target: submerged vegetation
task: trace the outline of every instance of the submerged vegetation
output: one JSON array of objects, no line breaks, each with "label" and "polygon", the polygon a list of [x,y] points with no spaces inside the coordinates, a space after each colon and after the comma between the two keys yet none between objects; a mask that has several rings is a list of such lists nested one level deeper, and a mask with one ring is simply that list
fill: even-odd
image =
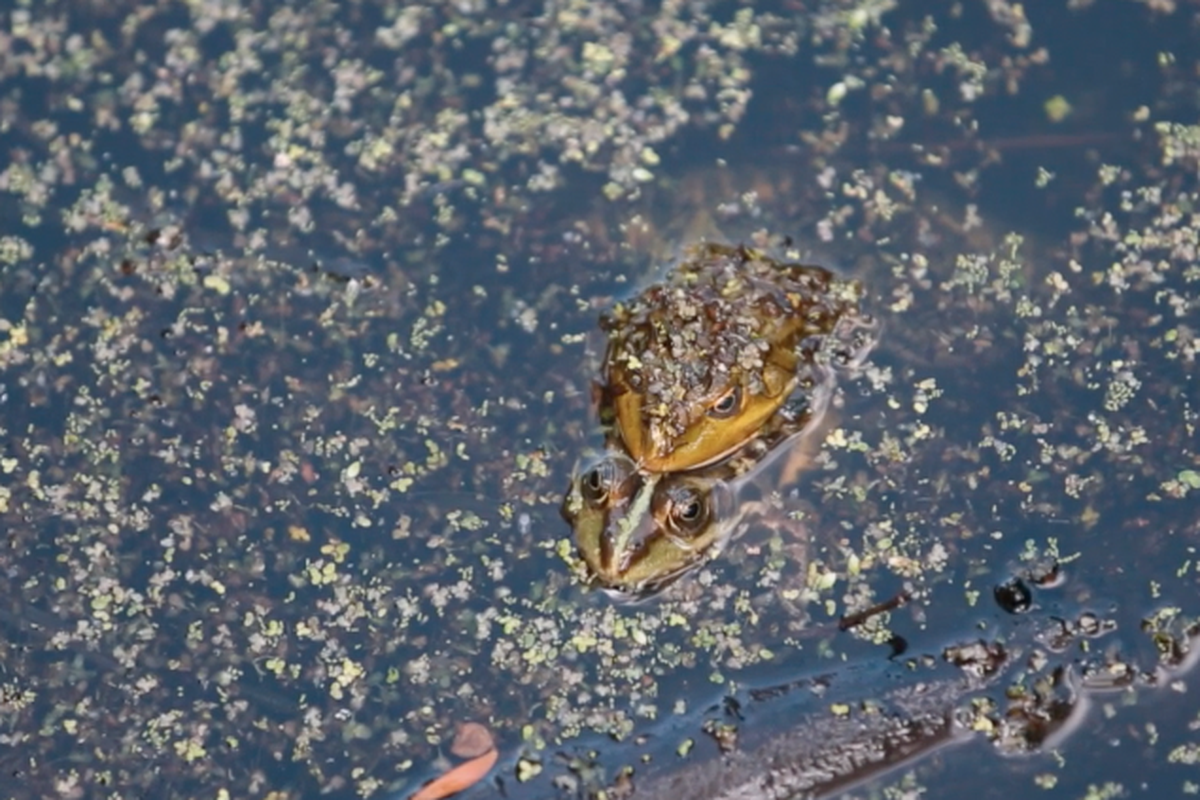
[{"label": "submerged vegetation", "polygon": [[[348,4],[116,3],[28,4],[0,16],[0,522],[6,541],[0,557],[0,765],[28,796],[385,796],[433,777],[462,720],[487,720],[510,796],[549,778],[587,788],[614,783],[625,762],[563,767],[556,754],[634,736],[759,683],[912,649],[912,657],[996,630],[1023,595],[993,590],[1053,574],[1036,600],[1064,622],[1061,641],[1028,636],[1012,648],[1024,659],[992,692],[1013,702],[1022,673],[1094,657],[1092,639],[1112,663],[1182,662],[1200,583],[1196,382],[1200,135],[1195,119],[1196,20],[1173,3],[965,3],[924,13],[886,1],[747,7],[676,3]],[[594,441],[589,336],[602,312],[647,278],[653,250],[698,203],[749,244],[783,234],[867,287],[882,339],[829,435],[817,470],[790,490],[791,512],[813,535],[802,560],[773,528],[759,527],[662,602],[623,608],[582,589],[568,567],[575,544],[556,510],[577,454]],[[997,791],[1121,782],[1119,755],[1156,769],[1189,756],[1187,721],[1160,707],[1136,753],[1107,749],[1102,762],[1065,758],[995,783]],[[1108,25],[1122,26],[1127,51],[1098,63],[1085,57]],[[1145,693],[1149,680],[1129,683],[1112,709]],[[661,734],[681,753],[697,731]],[[1191,779],[1165,771],[1172,793]]]}]

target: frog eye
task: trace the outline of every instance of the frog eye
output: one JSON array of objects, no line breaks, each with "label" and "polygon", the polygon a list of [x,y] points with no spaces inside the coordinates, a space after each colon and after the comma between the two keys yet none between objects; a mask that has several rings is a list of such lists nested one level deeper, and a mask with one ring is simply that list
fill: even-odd
[{"label": "frog eye", "polygon": [[594,501],[602,500],[607,493],[611,482],[610,477],[611,468],[606,468],[606,464],[601,463],[586,472],[582,479],[582,487],[589,501]]},{"label": "frog eye", "polygon": [[709,514],[708,497],[690,486],[677,486],[669,491],[668,525],[678,534],[685,537],[694,537],[708,524]]},{"label": "frog eye", "polygon": [[598,506],[607,504],[614,492],[618,490],[622,482],[626,476],[612,458],[605,458],[597,463],[581,476],[580,483],[583,496],[588,503],[594,506]]},{"label": "frog eye", "polygon": [[709,417],[720,419],[729,418],[739,411],[741,406],[742,390],[740,385],[736,384],[715,400],[710,407],[707,413]]},{"label": "frog eye", "polygon": [[697,499],[691,499],[683,506],[677,509],[677,514],[680,519],[686,522],[691,522],[699,518],[702,511],[701,502]]}]

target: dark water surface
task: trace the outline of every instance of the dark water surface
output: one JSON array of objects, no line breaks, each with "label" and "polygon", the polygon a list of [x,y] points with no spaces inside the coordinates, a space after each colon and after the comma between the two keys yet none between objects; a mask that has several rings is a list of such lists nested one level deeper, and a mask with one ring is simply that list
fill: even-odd
[{"label": "dark water surface", "polygon": [[[457,722],[485,721],[500,743],[496,772],[466,797],[591,797],[606,786],[642,796],[727,797],[842,792],[855,797],[1160,797],[1196,793],[1200,714],[1190,665],[1200,603],[1197,347],[1197,17],[1188,3],[853,3],[733,4],[62,3],[0,12],[0,758],[6,797],[403,797],[446,768]],[[791,236],[804,256],[860,278],[884,333],[867,367],[840,386],[838,423],[816,468],[782,492],[798,526],[753,525],[728,552],[659,600],[621,606],[579,584],[571,534],[557,510],[572,470],[601,444],[591,404],[600,311],[647,282],[703,216],[733,240]]]}]

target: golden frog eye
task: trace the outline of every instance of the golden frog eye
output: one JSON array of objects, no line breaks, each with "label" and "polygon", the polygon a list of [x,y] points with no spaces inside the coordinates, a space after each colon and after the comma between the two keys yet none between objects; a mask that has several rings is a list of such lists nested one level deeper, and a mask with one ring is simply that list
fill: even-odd
[{"label": "golden frog eye", "polygon": [[742,402],[742,389],[740,385],[736,384],[711,404],[707,413],[709,417],[717,419],[724,419],[732,417],[741,410]]}]

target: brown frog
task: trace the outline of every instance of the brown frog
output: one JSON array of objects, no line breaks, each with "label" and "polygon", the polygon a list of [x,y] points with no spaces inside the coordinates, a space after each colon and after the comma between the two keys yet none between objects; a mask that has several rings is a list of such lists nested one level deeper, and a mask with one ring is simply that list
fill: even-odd
[{"label": "brown frog", "polygon": [[780,261],[755,248],[703,242],[689,248],[668,275],[630,301],[619,303],[600,320],[609,340],[597,393],[601,421],[610,429],[610,446],[624,450],[641,473],[668,473],[701,468],[731,456],[773,422],[797,391],[811,390],[815,384],[814,358],[839,322],[858,315],[861,286],[818,266]]}]

